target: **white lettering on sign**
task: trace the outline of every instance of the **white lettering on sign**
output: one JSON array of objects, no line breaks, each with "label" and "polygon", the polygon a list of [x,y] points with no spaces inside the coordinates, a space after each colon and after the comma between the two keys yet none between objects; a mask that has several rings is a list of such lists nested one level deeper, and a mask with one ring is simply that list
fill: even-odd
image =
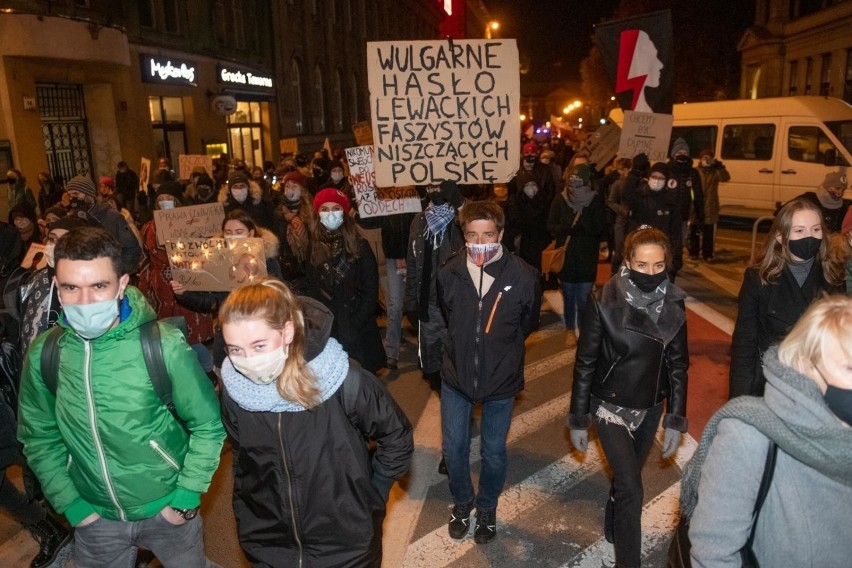
[{"label": "white lettering on sign", "polygon": [[245,73],[238,71],[230,71],[226,68],[222,68],[220,74],[221,81],[227,83],[231,83],[261,87],[272,88],[273,86],[272,78],[252,74],[252,73]]},{"label": "white lettering on sign", "polygon": [[158,77],[162,80],[173,79],[183,79],[193,84],[195,80],[195,67],[188,67],[184,62],[179,67],[175,67],[170,60],[164,65],[152,58],[150,59],[151,71],[151,77]]}]

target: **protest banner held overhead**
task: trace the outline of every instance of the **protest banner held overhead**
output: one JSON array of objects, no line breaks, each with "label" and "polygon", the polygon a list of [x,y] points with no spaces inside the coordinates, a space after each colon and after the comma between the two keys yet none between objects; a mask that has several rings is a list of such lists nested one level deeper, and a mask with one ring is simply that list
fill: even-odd
[{"label": "protest banner held overhead", "polygon": [[241,286],[254,282],[267,275],[265,257],[262,239],[256,238],[229,240],[221,238],[201,239],[191,239],[187,238],[168,242],[166,246],[171,269],[171,278],[181,283],[189,291],[229,291]]},{"label": "protest banner held overhead", "polygon": [[520,138],[519,107],[520,89],[518,52],[515,40],[374,41],[367,44],[367,59],[376,177],[378,187],[396,187],[452,180],[460,184],[471,184],[505,182],[514,177],[520,158]]},{"label": "protest banner held overhead", "polygon": [[345,150],[350,173],[349,180],[357,204],[360,217],[363,218],[408,213],[421,212],[421,202],[414,186],[383,188],[376,188],[374,165],[374,152],[372,146],[359,146]]},{"label": "protest banner held overhead", "polygon": [[624,123],[618,152],[621,157],[632,157],[641,152],[645,153],[653,160],[665,160],[671,135],[673,91],[674,78],[673,71],[671,13],[667,10],[616,21],[595,26],[595,40],[601,51],[609,75],[615,89],[617,99],[624,113]]},{"label": "protest banner held overhead", "polygon": [[165,210],[159,209],[153,212],[155,222],[157,241],[159,245],[163,246],[169,241],[174,241],[185,238],[202,238],[211,237],[221,230],[224,219],[224,212],[223,203],[213,203]]},{"label": "protest banner held overhead", "polygon": [[289,154],[296,155],[299,151],[298,138],[292,137],[294,138],[285,138],[279,140],[279,149],[281,154]]},{"label": "protest banner held overhead", "polygon": [[208,175],[212,177],[213,167],[212,156],[206,155],[200,155],[194,154],[190,155],[186,154],[179,154],[179,179],[188,180],[190,177],[192,170],[197,166],[203,167]]},{"label": "protest banner held overhead", "polygon": [[357,146],[373,145],[373,138],[371,122],[368,120],[366,121],[361,121],[354,124],[352,128]]}]

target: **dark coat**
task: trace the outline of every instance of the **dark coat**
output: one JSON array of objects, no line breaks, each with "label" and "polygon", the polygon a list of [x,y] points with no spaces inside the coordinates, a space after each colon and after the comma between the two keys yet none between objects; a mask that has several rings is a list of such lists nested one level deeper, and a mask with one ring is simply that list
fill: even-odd
[{"label": "dark coat", "polygon": [[704,223],[705,214],[704,207],[704,195],[701,177],[697,169],[690,164],[680,164],[673,160],[669,161],[670,178],[667,184],[668,188],[677,192],[682,220],[687,222],[690,218],[690,210],[694,208],[696,223]]},{"label": "dark coat", "polygon": [[[234,457],[234,481],[233,502],[241,545],[250,561],[258,565],[283,568],[303,565],[307,568],[344,567],[380,567],[382,554],[381,539],[387,492],[393,482],[407,471],[413,452],[412,426],[384,387],[375,377],[350,360],[349,374],[337,392],[310,411],[272,413],[247,411],[236,404],[226,390],[222,390],[222,419],[233,443]],[[325,347],[331,326],[330,315],[326,309],[303,303],[308,337],[305,356],[310,362]],[[376,454],[371,458],[365,438],[378,441]],[[352,380],[357,383],[356,396],[351,396]]]},{"label": "dark coat", "polygon": [[[438,293],[449,331],[444,351],[442,378],[445,384],[472,402],[511,398],[524,387],[525,338],[537,327],[542,295],[537,271],[504,248],[502,257],[484,267],[484,271],[496,279],[482,300],[467,268],[467,255],[461,252],[452,257],[438,272]],[[491,329],[486,329],[491,318]]]},{"label": "dark coat", "polygon": [[[437,296],[435,283],[438,270],[453,254],[466,247],[457,216],[447,227],[441,244],[436,251],[432,249],[431,243],[427,243],[424,234],[427,226],[424,212],[417,214],[411,224],[408,239],[405,288],[404,295],[404,309],[406,313],[416,312],[421,321],[428,321],[428,306],[431,301],[437,305]],[[428,261],[429,265],[428,276],[425,269]],[[424,282],[427,275],[429,279]]]},{"label": "dark coat", "polygon": [[[511,198],[506,205],[506,235],[520,235],[520,243],[517,254],[530,265],[539,270],[541,265],[541,253],[551,241],[551,237],[548,231],[548,217],[553,199],[553,192],[540,189],[533,198],[529,198],[522,189]],[[507,243],[504,238],[504,244],[511,247],[514,243]]]},{"label": "dark coat", "polygon": [[744,395],[763,396],[765,381],[761,363],[764,354],[771,345],[778,343],[787,335],[809,305],[825,291],[832,293],[841,293],[842,289],[830,285],[825,281],[818,257],[801,288],[789,269],[785,268],[775,283],[765,286],[761,284],[757,268],[752,266],[746,269],[738,300],[738,314],[732,338],[731,360],[729,381],[731,398]]},{"label": "dark coat", "polygon": [[567,237],[571,237],[566,250],[565,261],[559,276],[563,282],[575,283],[594,282],[597,274],[600,238],[604,230],[604,202],[600,191],[583,210],[575,225],[574,223],[576,212],[568,203],[563,194],[557,195],[552,202],[546,226],[555,239],[557,247],[563,245]]},{"label": "dark coat", "polygon": [[[648,409],[668,399],[668,406],[663,425],[684,432],[687,426],[686,418],[687,374],[689,363],[686,322],[679,315],[685,311],[684,293],[669,283],[659,319],[656,325],[648,315],[630,306],[617,288],[615,280],[611,279],[602,289],[599,299],[592,293],[581,325],[574,371],[569,421],[570,428],[587,429],[590,424],[590,397],[594,396],[603,401],[633,409]],[[673,337],[666,345],[663,339],[665,335]],[[664,328],[668,334],[660,333]]]},{"label": "dark coat", "polygon": [[682,267],[683,259],[683,242],[681,210],[678,193],[674,190],[667,188],[657,191],[650,190],[647,181],[642,181],[635,187],[628,184],[624,187],[623,201],[629,209],[629,216],[627,226],[627,232],[633,231],[643,225],[649,225],[660,230],[668,237],[673,255],[673,272],[675,273]]},{"label": "dark coat", "polygon": [[[310,288],[311,296],[326,305],[332,312],[334,319],[331,335],[341,343],[347,353],[367,370],[374,372],[385,365],[386,357],[376,319],[376,311],[379,287],[377,263],[373,252],[366,240],[359,238],[359,246],[360,256],[356,261],[348,263],[346,272],[333,290],[324,290],[321,284],[320,267],[307,263],[306,272]],[[309,249],[308,258],[312,255]]]}]

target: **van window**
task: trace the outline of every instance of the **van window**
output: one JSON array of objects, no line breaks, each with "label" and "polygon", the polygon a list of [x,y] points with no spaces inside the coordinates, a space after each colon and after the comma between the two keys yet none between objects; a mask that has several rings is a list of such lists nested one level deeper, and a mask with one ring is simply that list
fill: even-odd
[{"label": "van window", "polygon": [[775,124],[749,124],[745,125],[726,125],[723,132],[722,159],[751,160],[770,160],[773,155]]},{"label": "van window", "polygon": [[683,138],[687,143],[690,149],[691,157],[697,158],[704,149],[709,149],[713,150],[715,155],[716,142],[718,133],[718,127],[714,125],[706,126],[686,126],[673,128],[671,137],[672,143],[678,138]]},{"label": "van window", "polygon": [[[847,120],[845,121],[834,121],[826,122],[825,124],[841,143],[845,148],[848,153],[852,154],[852,120]],[[850,61],[852,61],[852,50],[850,50]]]},{"label": "van window", "polygon": [[810,163],[834,165],[839,156],[836,147],[821,128],[814,126],[794,126],[789,129],[788,140],[788,157],[793,160]]}]

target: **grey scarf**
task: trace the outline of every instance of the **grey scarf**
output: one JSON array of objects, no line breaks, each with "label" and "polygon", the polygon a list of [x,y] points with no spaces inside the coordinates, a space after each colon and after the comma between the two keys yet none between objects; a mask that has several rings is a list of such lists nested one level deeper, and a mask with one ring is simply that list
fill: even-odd
[{"label": "grey scarf", "polygon": [[647,313],[654,323],[658,322],[660,314],[662,310],[667,287],[670,283],[666,280],[650,293],[645,292],[639,289],[630,279],[630,270],[624,263],[621,267],[616,280],[618,288],[627,302],[633,307],[642,312]]},{"label": "grey scarf", "polygon": [[566,188],[567,197],[567,201],[572,210],[576,213],[581,213],[591,202],[597,194],[589,185],[572,188]]},{"label": "grey scarf", "polygon": [[[807,427],[788,422],[768,406],[765,399],[756,397],[739,397],[730,401],[715,414],[707,424],[698,447],[684,470],[681,491],[681,512],[687,518],[691,517],[698,500],[698,488],[702,467],[720,422],[724,419],[735,419],[750,425],[775,442],[782,451],[811,468],[844,485],[852,487],[852,428],[843,425],[838,421],[835,426]],[[766,352],[763,362],[768,381],[779,381],[785,383],[804,399],[811,399],[823,405],[822,394],[811,379],[784,365],[778,359],[776,346]]]}]

